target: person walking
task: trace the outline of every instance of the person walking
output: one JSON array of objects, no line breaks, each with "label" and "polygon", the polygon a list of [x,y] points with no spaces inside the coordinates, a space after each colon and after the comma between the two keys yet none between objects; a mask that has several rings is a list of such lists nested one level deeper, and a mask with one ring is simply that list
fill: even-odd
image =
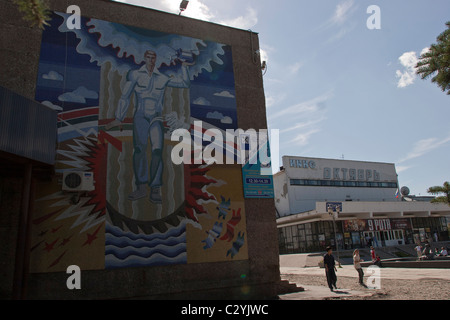
[{"label": "person walking", "polygon": [[419,260],[422,255],[422,246],[420,244],[416,244],[418,245],[414,248],[416,250],[418,258],[419,258]]},{"label": "person walking", "polygon": [[336,272],[337,270],[335,264],[335,260],[333,255],[332,254],[332,249],[330,246],[326,248],[327,253],[324,256],[324,265],[326,273],[327,283],[331,291],[333,291],[333,286],[335,290],[337,288],[336,284],[337,280]]},{"label": "person walking", "polygon": [[371,246],[370,249],[371,259],[374,264],[375,264],[376,260],[376,254],[373,246]]},{"label": "person walking", "polygon": [[365,285],[363,281],[364,277],[364,273],[360,263],[364,261],[360,258],[359,250],[357,249],[355,249],[353,253],[353,260],[354,266],[357,271],[359,275],[359,284],[365,287]]}]

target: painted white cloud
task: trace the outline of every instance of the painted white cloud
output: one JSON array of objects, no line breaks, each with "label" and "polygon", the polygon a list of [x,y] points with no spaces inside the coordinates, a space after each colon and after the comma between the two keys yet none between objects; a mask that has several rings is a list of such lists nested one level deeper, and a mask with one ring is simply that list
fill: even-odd
[{"label": "painted white cloud", "polygon": [[207,118],[212,119],[220,120],[225,117],[224,116],[223,114],[217,111],[213,111],[215,112],[208,112],[206,116]]},{"label": "painted white cloud", "polygon": [[219,93],[214,93],[214,96],[222,97],[227,98],[235,98],[234,94],[233,96],[229,91],[223,91]]},{"label": "painted white cloud", "polygon": [[49,71],[47,74],[43,74],[42,77],[43,79],[57,81],[63,81],[64,77],[60,74],[58,72],[51,70],[53,71]]},{"label": "painted white cloud", "polygon": [[228,116],[226,116],[221,119],[221,123],[226,124],[232,124],[233,122],[232,118]]},{"label": "painted white cloud", "polygon": [[56,105],[51,102],[46,100],[47,101],[42,101],[41,104],[45,105],[54,110],[58,111],[62,111],[64,109],[60,106]]},{"label": "painted white cloud", "polygon": [[200,97],[196,99],[193,102],[193,104],[208,106],[212,105],[211,104],[207,99],[203,97]]},{"label": "painted white cloud", "polygon": [[228,116],[225,116],[221,113],[217,111],[213,111],[215,112],[208,112],[206,116],[207,118],[211,119],[220,120],[221,123],[226,124],[232,124],[233,122],[232,118]]},{"label": "painted white cloud", "polygon": [[58,99],[60,101],[69,102],[82,103],[86,103],[86,99],[97,99],[98,97],[98,93],[94,91],[88,89],[83,86],[81,86],[72,92],[67,92],[59,96]]}]

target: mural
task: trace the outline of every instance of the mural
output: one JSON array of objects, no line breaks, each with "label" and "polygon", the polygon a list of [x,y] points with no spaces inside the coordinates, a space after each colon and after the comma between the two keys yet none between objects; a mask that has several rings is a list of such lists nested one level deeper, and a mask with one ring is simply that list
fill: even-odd
[{"label": "mural", "polygon": [[[95,19],[82,18],[82,29],[68,30],[65,22],[68,17],[66,13],[54,13],[50,26],[43,33],[36,93],[36,100],[58,110],[57,174],[53,181],[42,184],[38,187],[34,212],[31,257],[31,272],[65,271],[68,265],[76,264],[82,269],[98,269],[209,262],[248,259],[246,225],[241,165],[174,164],[171,160],[171,152],[176,142],[171,141],[171,133],[180,127],[191,131],[192,137],[213,128],[222,131],[238,128],[231,47],[214,42],[128,26]],[[95,180],[95,190],[75,192],[62,191],[64,172],[92,172]],[[194,132],[194,121],[202,121],[202,132]]]}]

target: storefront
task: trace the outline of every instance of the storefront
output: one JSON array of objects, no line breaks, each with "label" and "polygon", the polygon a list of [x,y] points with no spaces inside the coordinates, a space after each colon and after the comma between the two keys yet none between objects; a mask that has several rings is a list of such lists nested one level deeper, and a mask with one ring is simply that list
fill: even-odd
[{"label": "storefront", "polygon": [[430,241],[434,242],[439,241],[445,241],[449,240],[449,236],[448,225],[450,218],[448,217],[441,217],[439,218],[412,218],[412,222],[414,243]]},{"label": "storefront", "polygon": [[[448,241],[449,237],[447,223],[447,219],[444,217],[435,218],[431,217],[429,218],[400,218],[368,219],[359,219],[339,220],[335,222],[336,230],[336,238],[340,249],[347,249],[363,248],[371,246],[380,247],[395,246],[415,243],[420,242],[436,241],[434,233],[436,232],[438,236],[438,241]],[[314,221],[278,228],[279,234],[280,254],[301,253],[324,251],[326,247],[330,245],[335,247],[335,239],[333,225],[333,221]]]},{"label": "storefront", "polygon": [[376,247],[391,246],[406,244],[412,243],[411,232],[411,221],[407,218],[400,218],[398,219],[369,219],[365,220],[361,219],[347,220],[343,221],[345,236],[346,234],[346,243],[353,248],[368,246],[372,245]]}]

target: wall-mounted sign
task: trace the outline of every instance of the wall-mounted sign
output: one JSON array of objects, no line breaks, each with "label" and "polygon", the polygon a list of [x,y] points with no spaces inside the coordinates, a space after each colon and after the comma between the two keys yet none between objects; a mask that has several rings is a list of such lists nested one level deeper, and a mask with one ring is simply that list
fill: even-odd
[{"label": "wall-mounted sign", "polygon": [[363,169],[331,168],[325,167],[323,171],[323,179],[344,180],[357,181],[355,180],[362,181],[367,181],[371,180],[376,181],[380,181],[380,173],[376,170],[367,169]]},{"label": "wall-mounted sign", "polygon": [[314,169],[316,168],[316,164],[315,161],[311,160],[292,159],[290,159],[289,164],[290,162],[290,167],[297,168],[305,168]]},{"label": "wall-mounted sign", "polygon": [[411,224],[409,218],[401,218],[397,219],[360,219],[344,220],[343,222],[345,232],[356,231],[385,231],[403,229],[411,229]]},{"label": "wall-mounted sign", "polygon": [[[260,158],[260,152],[264,147],[266,150],[265,154],[270,158],[270,151],[269,142],[266,140],[260,147],[258,144],[258,151],[254,154],[248,153],[248,158],[246,155],[245,163],[243,164],[242,171],[244,195],[245,198],[274,198],[273,177],[272,175],[271,162],[267,163],[263,163]],[[250,150],[250,139],[244,134],[242,134],[239,139],[241,144],[241,150]]]}]

